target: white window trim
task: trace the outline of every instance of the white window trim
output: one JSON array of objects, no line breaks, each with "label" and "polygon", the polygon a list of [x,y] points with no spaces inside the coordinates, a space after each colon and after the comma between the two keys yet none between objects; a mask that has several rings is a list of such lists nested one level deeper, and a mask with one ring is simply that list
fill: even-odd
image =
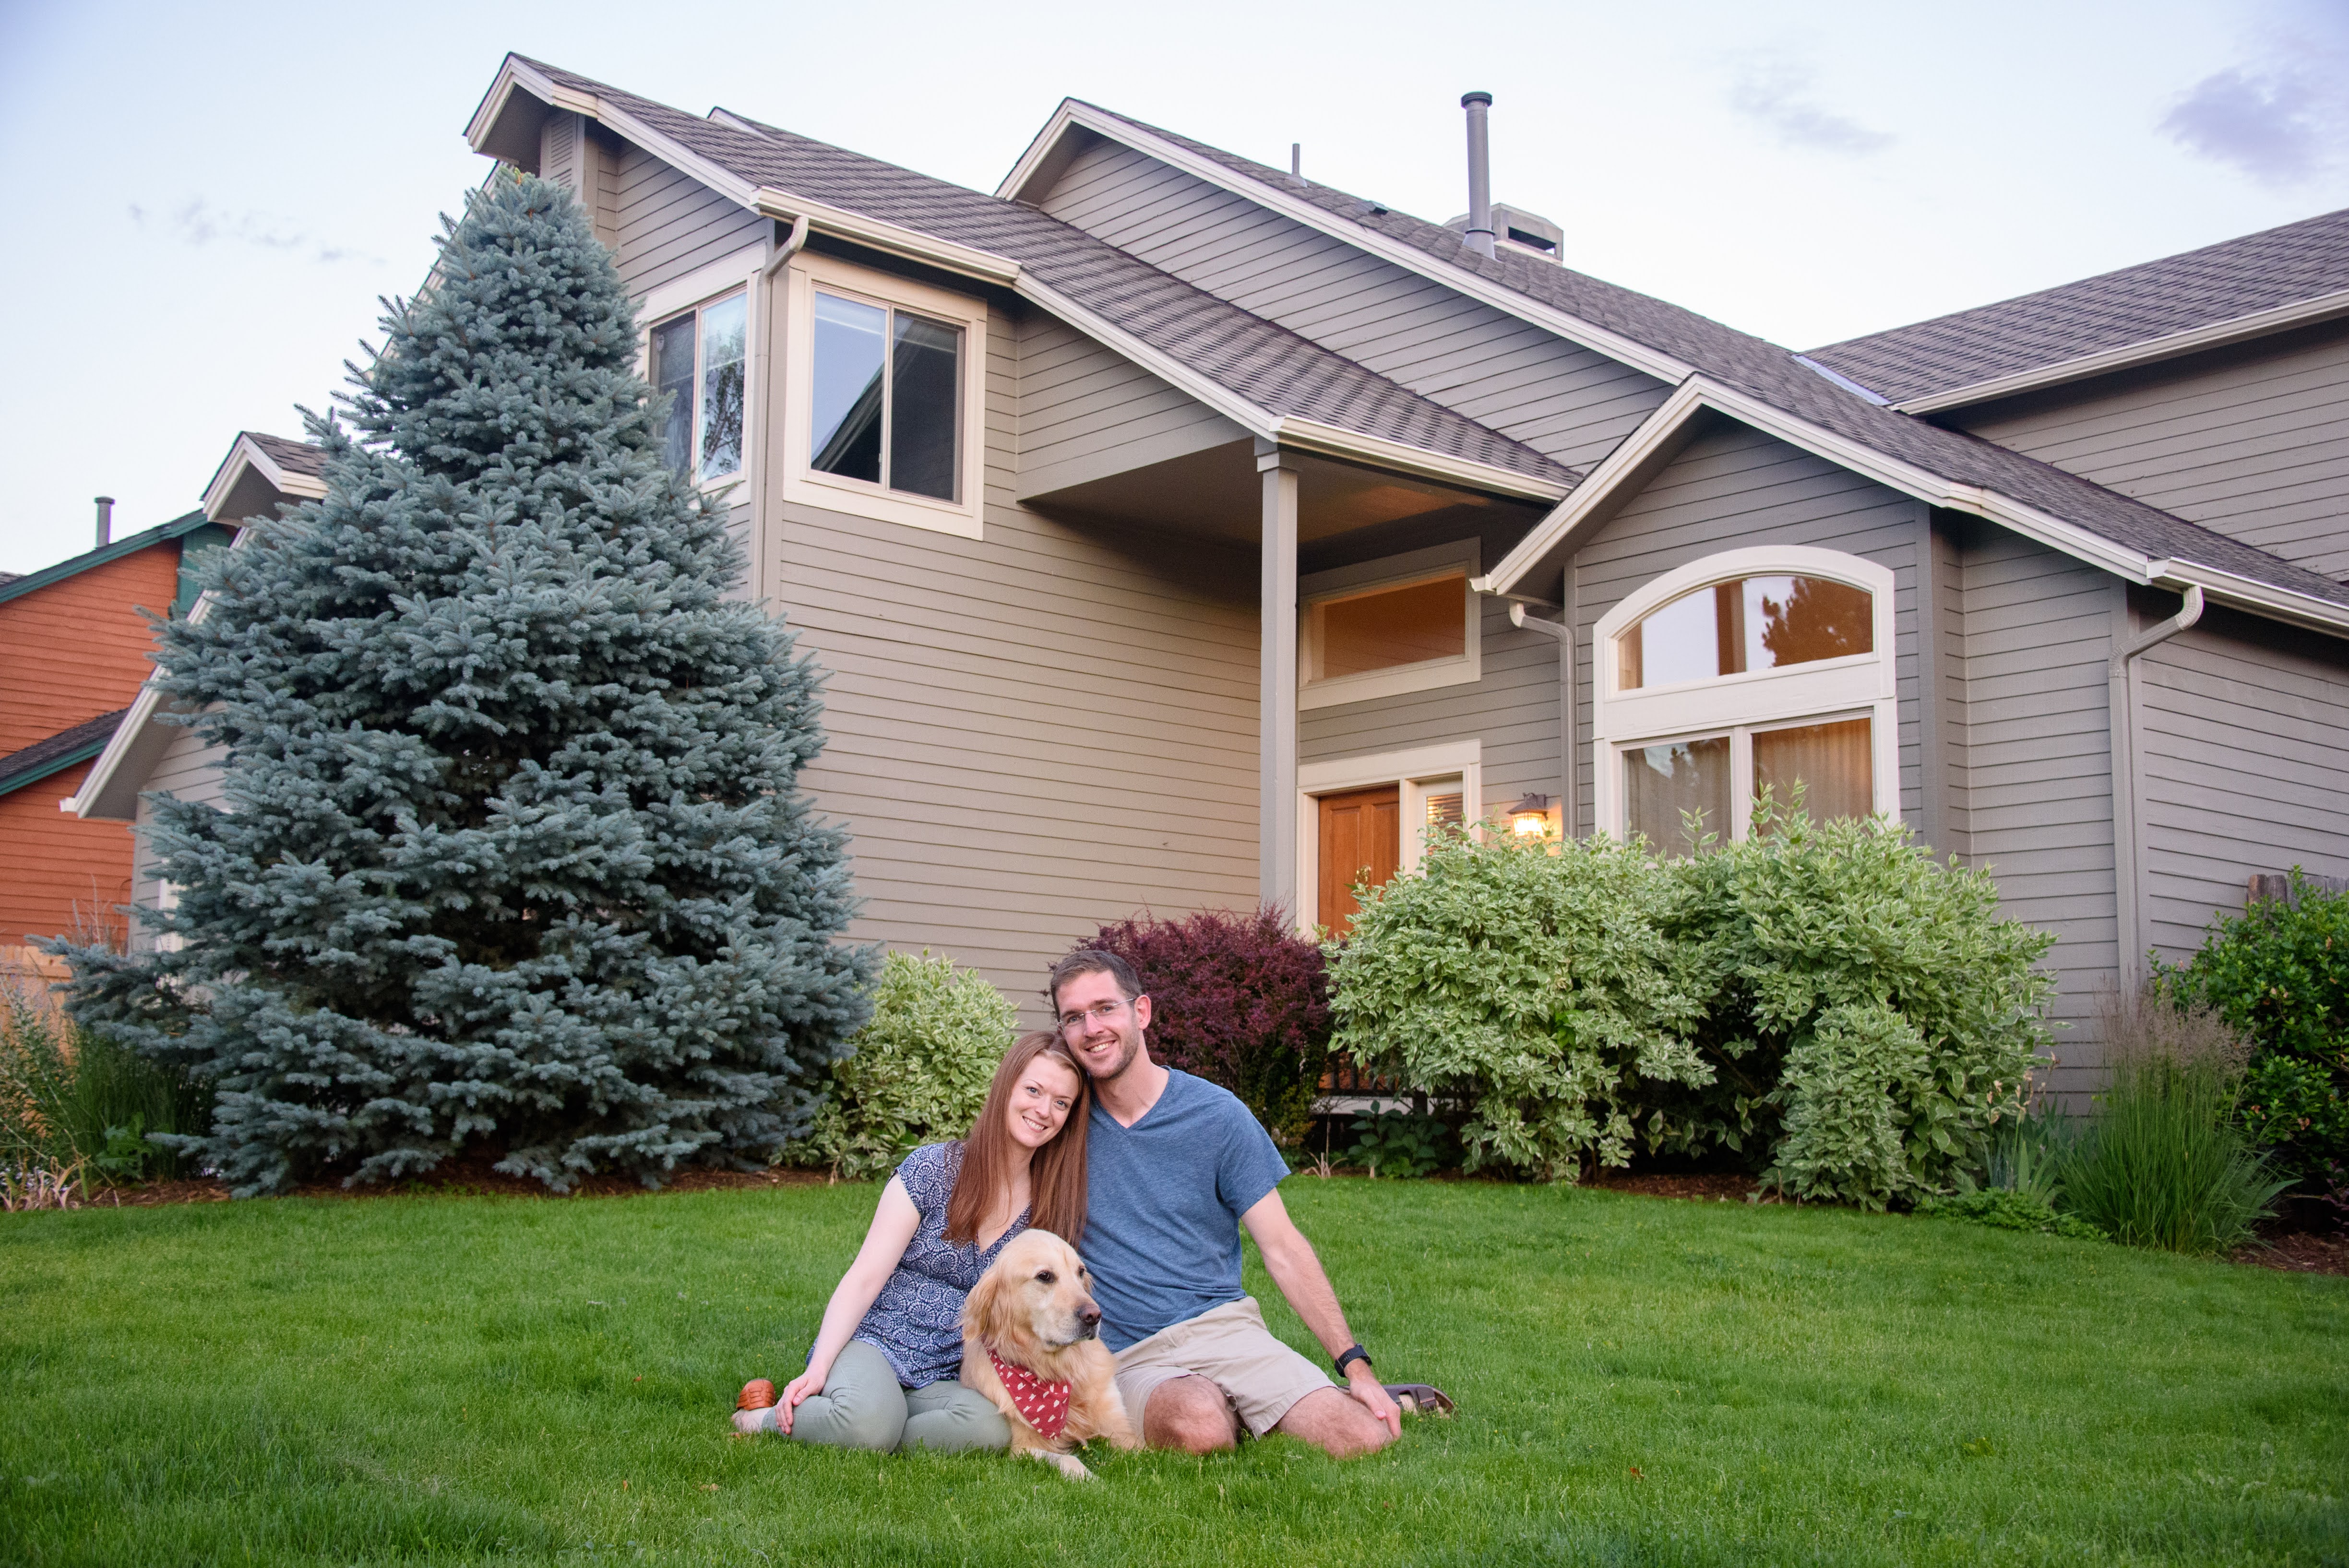
[{"label": "white window trim", "polygon": [[[1481,739],[1471,738],[1421,748],[1301,764],[1299,769],[1298,890],[1299,904],[1319,896],[1319,799],[1323,796],[1386,786],[1397,786],[1401,792],[1399,875],[1416,872],[1421,865],[1426,800],[1431,785],[1459,779],[1465,823],[1472,827],[1483,819]],[[1292,911],[1299,931],[1310,934],[1319,909]]]},{"label": "white window trim", "polygon": [[[758,447],[753,435],[766,415],[766,389],[759,383],[757,346],[765,329],[766,291],[758,285],[767,249],[762,245],[745,248],[647,292],[636,304],[639,322],[639,372],[649,384],[653,377],[652,330],[688,312],[719,302],[737,290],[746,294],[745,389],[741,463],[734,474],[689,480],[698,489],[713,492],[755,481],[754,460]],[[700,423],[697,408],[694,461],[698,468]],[[697,324],[697,379],[699,374],[700,330]],[[746,489],[738,504],[750,494]]]},{"label": "white window trim", "polygon": [[1471,581],[1481,573],[1481,541],[1470,538],[1300,577],[1299,593],[1299,708],[1309,710],[1481,681],[1481,628],[1484,599],[1463,583],[1464,655],[1323,680],[1308,680],[1305,674],[1314,665],[1310,608],[1316,602],[1428,580],[1459,570]]},{"label": "white window trim", "polygon": [[[1621,772],[1623,753],[1641,747],[1728,734],[1731,741],[1731,839],[1744,839],[1751,813],[1751,738],[1754,731],[1867,716],[1871,719],[1871,769],[1875,810],[1889,820],[1899,820],[1895,577],[1890,569],[1859,556],[1816,547],[1785,545],[1740,548],[1708,556],[1650,581],[1610,609],[1594,627],[1593,758],[1595,825],[1613,838],[1627,836]],[[1772,574],[1825,577],[1862,588],[1872,595],[1873,653],[1661,687],[1620,691],[1618,636],[1639,620],[1684,593],[1726,580]]]},{"label": "white window trim", "polygon": [[[789,263],[785,347],[786,374],[783,497],[792,502],[976,540],[983,537],[985,371],[988,351],[988,310],[984,302],[824,256],[802,252]],[[817,284],[883,305],[894,305],[959,325],[965,330],[960,404],[960,501],[951,502],[895,491],[863,480],[812,471],[807,410],[812,403],[812,299]]]}]

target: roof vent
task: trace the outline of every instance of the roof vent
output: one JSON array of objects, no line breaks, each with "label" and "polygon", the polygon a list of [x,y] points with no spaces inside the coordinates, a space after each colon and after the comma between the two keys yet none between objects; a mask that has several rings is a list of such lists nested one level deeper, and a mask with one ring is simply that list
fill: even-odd
[{"label": "roof vent", "polygon": [[[1563,230],[1558,224],[1537,214],[1497,202],[1490,207],[1490,221],[1498,247],[1562,264]],[[1466,231],[1471,220],[1466,214],[1452,218],[1445,226],[1456,231]]]}]

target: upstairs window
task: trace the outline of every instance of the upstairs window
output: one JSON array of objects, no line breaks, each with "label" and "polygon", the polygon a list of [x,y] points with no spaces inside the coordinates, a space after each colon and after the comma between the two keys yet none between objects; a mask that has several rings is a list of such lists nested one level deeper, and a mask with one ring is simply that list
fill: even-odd
[{"label": "upstairs window", "polygon": [[1863,558],[1810,547],[1764,547],[1728,552],[1671,573],[1637,590],[1599,620],[1595,643],[1601,655],[1593,716],[1598,826],[1617,837],[1641,833],[1660,853],[1688,853],[1704,833],[1730,841],[1747,836],[1754,804],[1765,790],[1783,807],[1797,793],[1813,820],[1898,813],[1892,573]]},{"label": "upstairs window", "polygon": [[813,292],[810,464],[815,470],[950,502],[958,500],[961,362],[964,330],[956,325],[819,288]]},{"label": "upstairs window", "polygon": [[1476,541],[1466,541],[1309,575],[1300,580],[1299,674],[1300,707],[1311,708],[1475,682],[1480,678],[1480,603],[1467,584],[1476,570]]},{"label": "upstairs window", "polygon": [[747,294],[739,292],[660,323],[651,329],[650,377],[657,389],[672,397],[663,434],[664,453],[669,466],[690,480],[703,481],[735,477],[741,471],[746,404]]}]

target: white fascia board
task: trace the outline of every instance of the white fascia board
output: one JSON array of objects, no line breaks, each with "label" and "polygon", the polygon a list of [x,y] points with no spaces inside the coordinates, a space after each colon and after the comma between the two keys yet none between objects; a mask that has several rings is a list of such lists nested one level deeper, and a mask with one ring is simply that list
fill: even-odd
[{"label": "white fascia board", "polygon": [[314,500],[324,499],[327,487],[320,477],[294,474],[272,459],[264,450],[242,433],[202,497],[202,509],[210,521],[221,521],[220,511],[246,468],[251,468],[281,494]]},{"label": "white fascia board", "polygon": [[2343,290],[2245,315],[1979,383],[1896,402],[1890,406],[1903,413],[1924,414],[1982,403],[2220,346],[2349,315],[2349,290]]},{"label": "white fascia board", "polygon": [[2349,632],[2349,608],[2195,563],[2169,559],[2157,560],[1999,492],[1951,481],[1788,415],[1740,392],[1692,377],[1486,575],[1471,584],[1481,593],[1507,595],[1691,418],[1708,407],[1933,506],[1972,513],[2130,582],[2178,588],[2199,583],[2212,597],[2262,614],[2341,634]]},{"label": "white fascia board", "polygon": [[1319,206],[1079,103],[1067,102],[996,192],[1007,198],[1035,172],[1055,142],[1072,127],[1080,127],[1147,154],[1199,179],[1520,319],[1667,382],[1678,382],[1694,368],[1666,354],[1557,308],[1362,225],[1343,222]]},{"label": "white fascia board", "polygon": [[930,264],[956,273],[1006,286],[1017,285],[1023,273],[1017,261],[842,209],[777,188],[760,187],[750,205],[761,215],[789,222],[806,216],[812,229]]},{"label": "white fascia board", "polygon": [[1015,284],[1019,294],[1171,385],[1259,438],[1277,439],[1278,418],[1112,324],[1030,274],[1023,274]]},{"label": "white fascia board", "polygon": [[1276,421],[1272,438],[1281,446],[1350,459],[1387,469],[1407,472],[1491,493],[1554,503],[1570,492],[1568,485],[1492,465],[1423,449],[1294,417],[1282,417]]}]

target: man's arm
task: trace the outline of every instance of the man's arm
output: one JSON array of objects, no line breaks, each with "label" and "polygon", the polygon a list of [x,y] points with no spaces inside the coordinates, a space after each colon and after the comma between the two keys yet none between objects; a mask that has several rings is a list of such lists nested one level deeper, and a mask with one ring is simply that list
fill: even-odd
[{"label": "man's arm", "polygon": [[[1241,1219],[1260,1250],[1268,1269],[1290,1305],[1333,1358],[1355,1343],[1337,1297],[1311,1244],[1296,1227],[1276,1189],[1246,1211]],[[1371,1365],[1358,1358],[1347,1366],[1348,1392],[1393,1433],[1400,1436],[1400,1410],[1387,1395]]]}]

